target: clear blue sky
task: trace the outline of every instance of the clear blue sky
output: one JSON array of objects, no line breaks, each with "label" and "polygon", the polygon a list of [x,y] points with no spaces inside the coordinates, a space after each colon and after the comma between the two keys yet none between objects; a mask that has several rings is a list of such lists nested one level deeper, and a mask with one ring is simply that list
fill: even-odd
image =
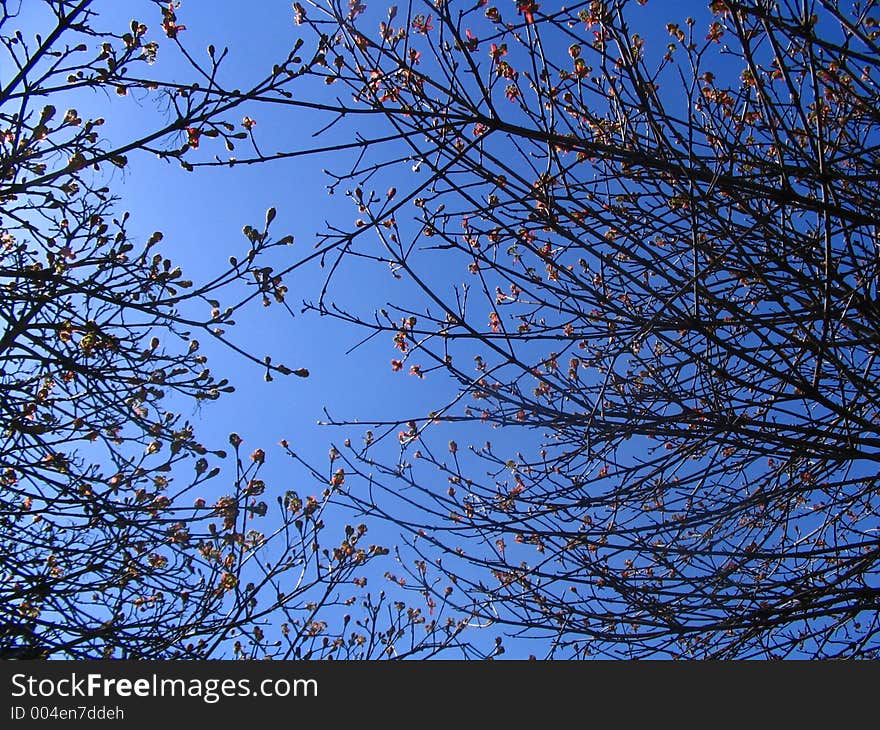
[{"label": "clear blue sky", "polygon": [[[297,314],[294,319],[278,305],[263,309],[257,302],[240,316],[230,334],[233,340],[258,356],[267,355],[294,368],[307,367],[312,375],[307,381],[290,376],[265,383],[263,369],[202,341],[211,357],[212,370],[229,378],[238,391],[204,407],[198,420],[204,438],[224,444],[229,431],[237,430],[251,447],[265,446],[279,483],[285,480],[285,470],[268,448],[285,437],[297,451],[325,460],[333,432],[315,427],[326,406],[335,416],[421,412],[431,397],[413,378],[394,377],[388,363],[394,353],[389,340],[365,346],[354,356],[344,355],[363,335],[311,314],[299,315],[303,299],[315,300],[324,271],[316,262],[290,277],[288,301]],[[229,256],[245,251],[248,243],[240,232],[246,223],[261,228],[267,207],[276,207],[278,214],[272,228],[277,238],[287,233],[295,235],[294,247],[273,262],[282,266],[311,252],[327,220],[353,220],[351,205],[340,195],[327,197],[322,167],[328,161],[310,158],[233,169],[206,169],[191,173],[146,154],[132,154],[125,172],[115,172],[112,187],[132,216],[131,233],[143,242],[155,229],[165,232],[165,252],[195,281],[206,279],[225,265]],[[296,35],[289,2],[257,2],[244,9],[240,3],[187,0],[178,10],[179,20],[187,26],[181,37],[193,54],[204,54],[209,43],[231,49],[224,66],[227,87],[243,86],[286,55]],[[69,100],[82,114],[107,117],[104,133],[111,141],[124,140],[166,118],[162,109],[133,95],[123,98],[77,94]],[[309,146],[316,122],[300,113],[262,108],[254,113],[259,136],[276,139],[291,147]],[[159,32],[159,11],[149,3],[97,2],[102,25],[124,31],[133,17]],[[381,305],[385,290],[393,284],[390,276],[366,278],[363,273],[345,271],[338,279],[340,298]],[[156,69],[163,78],[183,80],[193,78],[173,50],[160,48]],[[18,24],[26,33],[38,29],[40,4],[23,2]]]},{"label": "clear blue sky", "polygon": [[[237,391],[198,408],[184,402],[180,411],[194,422],[201,441],[210,448],[228,448],[227,437],[233,431],[244,437],[243,454],[264,447],[268,458],[261,475],[268,485],[266,498],[274,510],[275,497],[292,488],[303,496],[321,493],[328,481],[316,481],[276,446],[284,438],[301,457],[330,475],[329,447],[348,436],[357,443],[363,430],[345,432],[317,425],[328,410],[335,418],[409,418],[423,415],[454,390],[438,378],[422,381],[391,370],[390,359],[395,355],[390,336],[373,340],[349,355],[345,353],[363,338],[363,333],[326,317],[300,313],[303,300],[315,300],[327,270],[314,262],[285,280],[294,317],[277,304],[263,309],[258,300],[236,317],[237,325],[229,330],[230,339],[253,354],[310,371],[309,379],[276,376],[272,382],[264,381],[264,369],[199,336],[213,372],[229,379]],[[114,170],[109,185],[120,198],[119,209],[131,212],[129,231],[135,241],[144,242],[156,229],[164,232],[163,252],[181,266],[187,279],[205,281],[224,268],[230,255],[242,256],[249,244],[241,232],[246,223],[261,229],[267,208],[275,207],[278,213],[272,227],[276,239],[292,233],[295,245],[271,262],[281,269],[311,252],[328,221],[354,221],[352,204],[340,194],[329,198],[322,168],[330,161],[310,157],[234,169],[204,169],[191,173],[144,153],[130,155],[125,171]],[[227,88],[246,87],[287,55],[296,35],[290,3],[273,0],[244,6],[240,3],[186,0],[178,10],[182,42],[200,60],[207,60],[206,46],[230,47],[222,78]],[[168,120],[167,112],[150,99],[76,93],[52,103],[76,108],[83,118],[106,117],[102,132],[109,142],[122,144]],[[101,15],[95,26],[125,33],[132,18],[145,23],[160,46],[157,64],[149,70],[165,80],[190,82],[194,75],[162,35],[160,10],[150,2],[97,1],[93,7]],[[304,148],[316,143],[311,134],[328,121],[302,113],[263,107],[253,112],[258,138],[275,140],[287,148]],[[370,309],[383,306],[403,286],[386,272],[349,267],[336,276],[334,298]],[[14,25],[28,37],[48,31],[43,4],[24,0]],[[231,491],[235,467],[228,461],[203,495],[209,501]],[[383,571],[398,572],[390,556],[369,567],[369,591],[389,590]],[[398,541],[396,528],[371,521],[368,542],[391,546]],[[351,516],[336,511],[337,524],[328,524],[327,539],[335,539]],[[262,529],[270,530],[271,511]],[[223,155],[222,144],[215,143],[216,152]],[[333,133],[321,136],[322,145]]]},{"label": "clear blue sky", "polygon": [[[299,313],[301,301],[317,298],[325,272],[314,262],[288,279],[288,301],[298,315],[293,319],[280,307],[261,308],[258,302],[240,317],[231,332],[233,341],[259,356],[268,355],[292,368],[308,367],[311,378],[277,377],[270,383],[263,381],[263,369],[210,346],[212,370],[229,378],[238,391],[192,413],[205,443],[222,448],[230,431],[239,432],[248,448],[264,447],[268,455],[266,482],[277,494],[291,488],[310,495],[323,487],[307,480],[274,445],[283,438],[311,463],[326,465],[329,444],[349,436],[355,441],[361,434],[316,427],[326,407],[335,418],[368,420],[420,417],[448,400],[456,388],[439,375],[421,380],[391,371],[389,360],[396,356],[390,336],[376,338],[351,354],[345,354],[365,333],[331,319]],[[327,221],[350,225],[355,216],[351,203],[340,194],[328,197],[323,169],[329,160],[308,157],[234,169],[208,169],[190,173],[145,155],[130,155],[130,164],[113,185],[133,219],[131,231],[143,241],[156,229],[165,232],[165,250],[196,282],[221,269],[228,257],[245,249],[242,225],[261,227],[266,208],[276,207],[275,235],[294,234],[295,244],[289,255],[295,259],[312,250]],[[225,66],[225,86],[242,86],[287,53],[296,35],[288,0],[263,0],[247,4],[222,0],[186,0],[178,11],[179,21],[187,26],[181,37],[192,52],[202,54],[209,43],[231,49]],[[376,268],[351,266],[335,278],[335,298],[367,312],[408,296],[407,285]],[[107,116],[106,136],[118,141],[162,118],[163,111],[132,96],[124,98],[77,98],[71,101],[82,114]],[[279,141],[289,148],[304,148],[313,143],[311,135],[322,124],[304,112],[263,108],[254,113],[258,138]],[[642,33],[666,45],[665,22],[705,13],[705,2],[652,3],[641,17]],[[148,3],[109,1],[96,4],[103,17],[123,31],[133,15],[153,29],[161,24],[157,9]],[[166,79],[190,73],[169,63],[160,46],[158,69]],[[24,0],[20,20],[23,29],[34,28],[33,4]],[[439,268],[444,287],[463,274]],[[375,528],[393,543],[394,530]],[[327,141],[345,133],[333,131],[319,141]],[[498,433],[474,436],[478,444]],[[222,474],[215,489],[226,491]],[[527,445],[507,440],[507,447]]]}]

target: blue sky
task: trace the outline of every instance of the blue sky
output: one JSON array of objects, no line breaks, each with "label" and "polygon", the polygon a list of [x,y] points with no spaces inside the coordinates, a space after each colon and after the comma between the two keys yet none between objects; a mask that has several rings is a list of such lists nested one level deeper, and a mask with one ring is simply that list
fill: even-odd
[{"label": "blue sky", "polygon": [[[274,444],[284,437],[299,451],[325,457],[332,433],[315,427],[326,407],[335,415],[383,411],[403,412],[386,395],[391,386],[417,408],[425,389],[401,377],[393,378],[388,364],[393,352],[388,342],[368,344],[354,357],[344,355],[362,337],[314,314],[299,314],[304,299],[314,300],[324,271],[317,261],[290,277],[288,301],[297,315],[294,319],[280,307],[249,306],[229,332],[232,340],[260,357],[267,354],[293,368],[307,367],[312,375],[308,380],[278,377],[271,383],[263,381],[264,370],[202,340],[214,371],[228,376],[238,391],[203,408],[199,431],[224,443],[230,430],[237,430],[252,446]],[[132,212],[131,232],[143,242],[155,230],[164,231],[166,251],[191,279],[203,280],[222,269],[228,258],[247,249],[242,227],[248,223],[261,228],[267,208],[274,207],[279,211],[272,228],[275,235],[294,234],[295,244],[274,262],[280,267],[311,252],[327,220],[351,217],[352,210],[342,196],[328,197],[322,160],[310,157],[234,169],[205,169],[192,173],[143,153],[131,155],[125,172],[113,172],[112,186],[121,199],[120,207]],[[238,3],[188,1],[178,11],[179,20],[187,25],[183,39],[196,56],[210,44],[230,46],[230,57],[224,65],[227,86],[244,85],[279,57],[285,56],[295,36],[289,2],[260,2],[243,12]],[[69,101],[84,115],[106,116],[105,136],[112,141],[126,140],[166,117],[151,101],[131,96],[107,98],[79,93]],[[297,148],[311,144],[316,121],[301,113],[261,108],[254,113],[257,133]],[[158,10],[147,3],[96,3],[104,25],[123,30],[134,16],[158,31]],[[363,272],[345,270],[338,279],[340,299],[371,301],[394,283],[390,276],[366,279]],[[155,68],[164,78],[191,78],[192,70],[175,65],[181,59],[161,47]],[[35,28],[37,3],[24,3],[18,21],[23,29]],[[133,16],[135,8],[146,13]]]},{"label": "blue sky", "polygon": [[[264,369],[200,337],[212,371],[230,379],[237,392],[197,408],[188,402],[181,405],[182,414],[195,422],[200,439],[210,448],[227,448],[228,433],[235,431],[244,438],[244,453],[261,446],[268,455],[261,477],[267,482],[269,503],[292,488],[304,496],[322,492],[328,482],[315,480],[276,446],[282,438],[311,464],[330,474],[328,449],[345,436],[316,424],[326,418],[324,409],[338,417],[368,413],[398,416],[426,412],[433,394],[410,378],[392,373],[388,362],[393,355],[390,339],[368,343],[352,357],[345,354],[363,335],[311,314],[300,315],[303,300],[316,298],[325,271],[316,260],[287,279],[288,300],[295,317],[277,305],[265,309],[257,302],[243,311],[229,332],[231,341],[261,358],[266,355],[293,368],[309,368],[311,378],[281,377],[265,382]],[[107,182],[121,199],[118,209],[131,212],[130,233],[141,244],[157,229],[165,234],[163,249],[193,281],[205,281],[224,268],[229,256],[245,253],[249,246],[241,231],[246,224],[261,228],[267,208],[274,207],[279,211],[272,228],[277,238],[293,233],[296,242],[273,262],[279,269],[310,253],[325,222],[353,212],[342,196],[327,197],[321,160],[311,158],[236,169],[207,169],[192,173],[144,153],[130,155],[125,171],[113,170]],[[289,2],[257,2],[242,18],[240,3],[191,1],[179,10],[183,39],[191,52],[205,56],[208,43],[231,48],[223,79],[230,88],[258,77],[275,60],[286,56],[295,35]],[[122,143],[168,118],[162,108],[136,95],[107,97],[81,92],[53,99],[53,103],[77,108],[82,118],[106,117],[102,133],[112,142]],[[310,145],[317,120],[288,111],[262,109],[253,113],[257,132],[296,148]],[[95,2],[101,17],[95,24],[123,33],[133,17],[149,25],[152,36],[163,42],[160,13],[153,3]],[[364,272],[346,270],[336,278],[341,300],[372,301],[395,281],[389,276],[365,278]],[[27,36],[46,31],[44,7],[25,0],[14,23]],[[189,80],[193,74],[170,48],[161,49],[154,70],[164,79]],[[209,500],[230,491],[235,466],[228,462],[223,472],[210,483],[204,497]],[[372,522],[369,542],[390,545],[396,541],[396,532]],[[383,588],[383,571],[394,568],[391,558],[377,562],[368,590]],[[335,538],[345,522],[359,522],[339,511],[327,534]]]},{"label": "blue sky", "polygon": [[[308,367],[311,378],[279,377],[265,383],[262,368],[206,343],[213,370],[229,378],[238,391],[191,413],[204,440],[211,446],[223,447],[230,430],[244,436],[246,448],[264,447],[268,454],[266,481],[277,494],[293,488],[307,495],[323,489],[272,447],[283,438],[306,460],[328,470],[327,449],[347,436],[357,443],[359,431],[316,427],[327,411],[340,420],[401,420],[422,416],[448,401],[457,388],[437,373],[423,380],[391,371],[390,360],[397,356],[389,335],[382,334],[350,352],[366,333],[331,318],[300,312],[302,300],[315,301],[333,258],[323,267],[316,260],[295,271],[286,282],[294,317],[277,305],[262,309],[257,302],[239,315],[230,339],[259,357],[268,355],[292,368]],[[327,195],[325,165],[343,170],[347,157],[306,157],[232,169],[201,169],[191,173],[147,155],[132,155],[125,172],[116,172],[113,186],[132,215],[131,232],[143,241],[156,229],[165,232],[165,248],[191,279],[205,280],[246,247],[241,226],[261,227],[267,207],[279,211],[271,229],[276,235],[293,234],[294,246],[273,256],[278,269],[310,254],[328,224],[349,227],[357,216],[342,187],[334,196]],[[178,11],[182,39],[193,54],[204,54],[209,43],[230,48],[223,81],[227,87],[242,86],[287,53],[297,33],[288,1],[265,0],[246,7],[240,3],[186,0]],[[316,138],[312,136],[328,119],[301,110],[264,106],[254,108],[255,132],[266,152],[349,141],[354,133],[370,134],[372,122],[365,117],[342,124]],[[392,301],[405,303],[419,298],[411,284],[393,278],[386,267],[351,262],[334,275],[331,300],[368,314]],[[122,140],[164,118],[163,110],[132,95],[121,99],[79,96],[70,101],[84,114],[107,116],[106,137]],[[668,38],[664,24],[707,13],[704,2],[675,3],[652,2],[632,13],[632,30],[647,37],[650,55],[660,56]],[[501,453],[534,448],[541,435],[516,429],[510,434],[475,426],[464,429],[442,426],[465,453],[467,444],[493,440]],[[96,5],[107,23],[124,30],[134,9],[146,9],[140,20],[158,31],[160,20],[155,6],[131,2],[100,2]],[[433,254],[424,266],[445,291],[468,277],[460,260]],[[171,79],[189,78],[191,72],[160,47],[156,73]],[[325,99],[335,88],[306,82],[299,93]],[[34,4],[23,2],[20,22],[23,28],[35,27]],[[381,191],[397,181],[384,173],[370,183]],[[375,533],[384,535],[386,543],[395,541],[395,528],[374,525]],[[716,69],[719,76],[740,71],[722,64]],[[225,491],[222,474],[214,488]],[[210,139],[199,153],[212,151]],[[247,145],[242,142],[239,153],[245,157]],[[666,76],[674,88],[675,74]]]},{"label": "blue sky", "polygon": [[[404,419],[423,416],[455,394],[455,387],[438,374],[422,380],[391,371],[390,359],[397,356],[389,335],[373,339],[349,354],[365,333],[330,318],[300,312],[302,300],[315,300],[327,271],[315,261],[294,273],[286,282],[294,318],[277,304],[264,309],[257,303],[241,313],[230,333],[232,341],[260,357],[266,355],[293,368],[307,367],[312,375],[306,380],[290,377],[264,382],[263,369],[203,340],[203,350],[211,356],[212,370],[230,379],[237,392],[189,412],[208,447],[225,447],[228,433],[236,431],[245,439],[245,449],[265,447],[268,457],[264,479],[277,494],[293,488],[307,495],[323,489],[274,447],[283,438],[307,461],[328,470],[327,449],[349,435],[356,443],[361,433],[316,426],[328,412],[338,419]],[[146,154],[131,154],[125,172],[114,172],[113,188],[132,217],[130,232],[143,242],[155,229],[165,232],[165,249],[190,279],[203,280],[220,270],[228,258],[246,249],[241,230],[245,224],[260,228],[267,208],[279,211],[272,228],[276,236],[293,234],[295,245],[277,258],[279,268],[312,251],[327,223],[350,226],[357,214],[341,192],[329,197],[323,166],[346,164],[343,156],[333,159],[308,157],[230,169],[203,169],[190,173]],[[225,86],[244,88],[276,60],[285,57],[297,34],[289,1],[269,0],[247,4],[228,1],[186,0],[177,11],[183,44],[197,57],[207,60],[206,46],[229,47],[229,56],[223,65]],[[256,138],[291,149],[348,140],[355,131],[369,135],[371,121],[362,119],[312,138],[327,119],[301,110],[261,107],[254,110]],[[405,281],[398,281],[380,267],[349,265],[334,276],[332,299],[367,314],[391,301],[404,302],[414,293]],[[121,98],[77,94],[69,101],[84,116],[106,116],[105,135],[111,140],[126,140],[166,118],[164,110],[134,94]],[[161,43],[155,72],[168,80],[192,79],[192,73],[161,37],[159,10],[149,3],[97,2],[102,25],[123,31],[133,17],[147,24]],[[474,426],[447,430],[463,447],[490,439],[504,451],[527,450],[522,430],[509,435]],[[651,3],[638,18],[649,35],[669,19],[668,14],[686,15],[686,4]],[[464,280],[463,268],[437,257],[434,275],[446,285]],[[18,21],[25,33],[39,28],[38,5],[24,0]],[[373,539],[396,543],[396,528],[372,524]],[[223,473],[213,484],[219,495],[229,488]],[[303,89],[318,96],[329,93],[315,83]],[[694,14],[706,11],[702,2],[692,4]],[[245,142],[236,152],[245,157]],[[382,13],[378,4],[370,12]]]}]

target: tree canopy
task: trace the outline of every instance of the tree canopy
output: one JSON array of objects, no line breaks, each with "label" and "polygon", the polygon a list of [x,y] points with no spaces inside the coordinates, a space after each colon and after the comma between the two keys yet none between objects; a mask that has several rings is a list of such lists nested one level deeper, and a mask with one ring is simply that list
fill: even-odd
[{"label": "tree canopy", "polygon": [[547,656],[871,657],[877,653],[878,320],[878,20],[875,3],[720,1],[659,23],[680,9],[638,1],[492,4],[449,1],[402,3],[382,15],[358,2],[296,6],[298,21],[318,35],[323,64],[311,68],[338,100],[338,124],[363,113],[376,122],[365,153],[332,180],[358,208],[355,224],[327,231],[347,262],[370,257],[413,286],[395,308],[377,301],[374,310],[335,307],[330,283],[314,309],[389,338],[392,369],[456,387],[434,410],[381,431],[400,443],[397,459],[369,440],[346,451],[347,467],[374,483],[374,497],[351,496],[364,510],[396,521],[416,536],[412,549],[458,583],[461,607],[519,636],[535,636]]},{"label": "tree canopy", "polygon": [[[225,52],[198,63],[178,37],[184,28],[171,3],[142,3],[152,27],[136,19],[118,29],[108,27],[91,1],[44,2],[41,32],[31,40],[17,30],[19,3],[0,2],[0,36],[4,72],[0,97],[0,418],[0,656],[54,658],[368,657],[405,654],[435,647],[434,632],[418,611],[381,593],[367,594],[363,567],[389,550],[367,541],[367,524],[347,524],[328,502],[345,477],[303,472],[304,492],[268,487],[261,474],[268,454],[260,447],[246,450],[232,423],[228,443],[209,448],[200,442],[195,423],[182,415],[191,404],[207,403],[233,390],[227,380],[212,373],[199,340],[218,342],[227,353],[255,361],[270,376],[310,374],[238,347],[229,332],[235,317],[250,301],[286,306],[285,274],[267,265],[266,255],[293,243],[293,236],[270,233],[276,210],[270,208],[260,226],[244,225],[240,255],[222,263],[214,279],[191,282],[171,259],[161,231],[143,239],[128,232],[133,222],[116,189],[132,155],[154,154],[187,167],[202,138],[223,140],[228,151],[248,135],[253,123],[239,108],[264,87],[281,87],[285,79],[276,68],[246,93],[226,90],[213,82]],[[160,110],[151,129],[136,131],[114,125],[114,99],[131,94]],[[171,79],[152,68],[160,51],[176,55],[190,80]],[[105,97],[107,118],[81,115],[70,101],[88,101],[87,91]],[[448,639],[459,631],[455,623],[442,629]]]},{"label": "tree canopy", "polygon": [[[188,5],[144,3],[154,20],[100,33],[89,0],[46,2],[53,21],[34,43],[13,32],[12,3],[2,2],[2,45],[14,71],[0,91],[3,249],[0,258],[3,570],[4,650],[80,656],[412,656],[457,647],[467,656],[500,655],[503,635],[543,657],[876,657],[878,649],[878,463],[880,459],[878,187],[880,16],[873,1],[719,0],[684,11],[644,0],[491,3],[487,0],[413,0],[388,8],[335,0],[292,3],[290,53],[247,87],[231,88],[223,78],[230,60],[220,41],[199,56],[185,44]],[[223,455],[200,444],[177,403],[218,398],[230,385],[207,369],[199,340],[216,341],[265,369],[266,377],[309,373],[237,346],[228,331],[250,302],[291,309],[288,275],[319,261],[325,278],[301,296],[307,311],[358,334],[353,363],[384,341],[383,367],[425,390],[435,404],[425,410],[390,392],[410,414],[353,413],[328,419],[341,430],[327,473],[285,444],[292,466],[319,485],[315,496],[276,493],[259,478],[266,452],[246,453],[233,433],[234,492],[202,504],[195,498]],[[245,247],[212,281],[189,282],[165,253],[161,234],[134,242],[110,175],[146,152],[196,173],[318,157],[338,202],[314,249],[302,252],[270,229],[276,214],[244,227]],[[156,96],[165,120],[135,139],[110,143],[96,120],[51,102],[79,89]],[[406,575],[385,575],[421,605],[363,593],[366,573],[388,550],[365,542],[368,525],[394,524],[402,537],[394,552]],[[312,138],[258,122],[267,111],[316,123]],[[179,55],[188,78],[153,73],[151,63],[167,49]],[[333,515],[343,534],[323,548],[317,538]],[[338,281],[363,274],[356,298]]]}]

